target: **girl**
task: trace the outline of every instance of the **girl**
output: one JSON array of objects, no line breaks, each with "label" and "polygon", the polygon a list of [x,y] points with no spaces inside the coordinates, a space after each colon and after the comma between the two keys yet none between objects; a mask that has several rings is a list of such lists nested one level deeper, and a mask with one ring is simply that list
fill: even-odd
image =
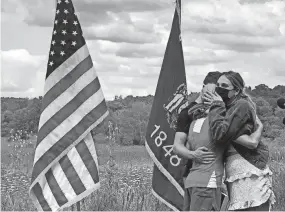
[{"label": "girl", "polygon": [[206,102],[211,105],[209,113],[209,122],[211,135],[214,143],[222,145],[227,145],[228,149],[225,160],[226,180],[228,187],[230,202],[229,200],[228,210],[269,211],[271,206],[275,201],[275,197],[272,188],[272,173],[267,164],[269,156],[268,147],[262,142],[246,142],[246,139],[236,139],[242,136],[249,135],[257,129],[258,124],[262,123],[256,117],[255,105],[248,95],[245,94],[244,89],[245,85],[243,80],[239,73],[230,71],[223,74],[218,80],[215,93],[206,92],[203,97]]}]

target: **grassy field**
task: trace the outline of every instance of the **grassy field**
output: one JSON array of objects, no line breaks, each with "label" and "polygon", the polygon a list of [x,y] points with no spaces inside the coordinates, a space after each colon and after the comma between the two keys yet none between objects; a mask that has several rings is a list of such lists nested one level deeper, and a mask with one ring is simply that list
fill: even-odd
[{"label": "grassy field", "polygon": [[[161,203],[151,194],[151,188],[152,162],[144,148],[145,147],[137,146],[124,147],[114,146],[110,149],[110,145],[100,143],[96,145],[100,168],[99,169],[100,174],[101,188],[85,199],[81,204],[81,210],[93,211],[112,210],[131,210],[148,211],[152,210],[161,211],[166,211],[170,210],[165,205]],[[9,146],[5,138],[2,138],[1,155],[1,185],[5,184],[10,180],[14,185],[14,189],[19,187],[19,191],[9,193],[2,188],[1,197],[1,211],[32,211],[36,210],[33,205],[28,196],[29,181],[27,182],[23,178],[30,178],[33,158],[33,146],[20,148],[20,161],[16,156],[15,148]],[[117,164],[112,167],[108,162],[113,160]],[[65,210],[76,210],[74,206]],[[31,143],[35,143],[35,138],[32,138]],[[110,152],[114,158],[110,160]],[[21,178],[18,175],[27,176]]]},{"label": "grassy field", "polygon": [[[97,152],[100,166],[99,170],[101,183],[101,188],[85,199],[81,204],[81,210],[96,211],[108,210],[121,211],[127,210],[144,211],[169,211],[168,207],[161,203],[151,194],[151,188],[152,162],[144,147],[140,146],[132,146],[128,147],[114,146],[107,145],[101,142],[97,144]],[[35,209],[28,196],[29,177],[31,174],[31,166],[33,159],[33,146],[35,142],[35,138],[28,140],[24,145],[15,147],[15,144],[8,143],[5,138],[2,138],[1,144],[1,211],[33,211]],[[273,209],[276,211],[285,211],[285,167],[284,163],[285,157],[285,145],[280,140],[270,143],[271,155],[270,167],[274,174],[273,183],[275,193],[277,198],[277,202]],[[9,190],[3,185],[12,183],[13,187]],[[71,207],[65,210],[77,210]],[[112,160],[117,164],[112,167]],[[110,154],[114,156],[110,159]],[[279,145],[280,141],[283,145]]]}]

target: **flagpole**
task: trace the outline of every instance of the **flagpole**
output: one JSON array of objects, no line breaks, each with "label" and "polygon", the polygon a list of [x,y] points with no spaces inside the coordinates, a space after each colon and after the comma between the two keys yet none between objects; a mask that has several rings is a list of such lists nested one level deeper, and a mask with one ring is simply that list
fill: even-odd
[{"label": "flagpole", "polygon": [[176,9],[178,17],[179,27],[179,32],[180,30],[179,34],[180,32],[179,36],[180,42],[182,42],[181,33],[181,0],[176,0],[176,4],[175,2],[176,5]]},{"label": "flagpole", "polygon": [[79,201],[76,203],[77,211],[81,211],[80,206],[80,201]]},{"label": "flagpole", "polygon": [[176,0],[176,7],[178,15],[179,22],[179,26],[181,30],[181,0]]}]

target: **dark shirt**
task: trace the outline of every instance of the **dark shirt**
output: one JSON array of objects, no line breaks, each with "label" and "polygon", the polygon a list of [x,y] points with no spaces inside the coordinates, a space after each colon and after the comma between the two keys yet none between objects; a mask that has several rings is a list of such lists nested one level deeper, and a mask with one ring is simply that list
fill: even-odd
[{"label": "dark shirt", "polygon": [[188,110],[192,107],[198,103],[194,102],[191,102],[188,106],[181,111],[178,117],[177,122],[176,132],[185,132],[183,133],[188,134],[191,122],[193,121],[193,119],[192,117],[188,115]]},{"label": "dark shirt", "polygon": [[254,132],[255,114],[254,109],[250,105],[248,101],[244,99],[239,99],[236,101],[227,109],[223,101],[218,101],[214,102],[210,109],[209,115],[209,119],[210,129],[212,140],[214,142],[218,145],[224,145],[228,146],[232,144],[239,154],[245,158],[246,160],[260,169],[264,169],[268,161],[269,155],[268,147],[260,140],[259,144],[256,149],[252,150],[234,142],[238,137],[245,134],[249,135]]},{"label": "dark shirt", "polygon": [[[190,102],[189,105],[180,112],[178,117],[177,122],[176,132],[182,132],[186,134],[188,134],[190,127],[191,124],[193,120],[193,117],[189,116],[188,111],[190,108],[197,104],[196,102]],[[186,177],[188,174],[192,166],[192,160],[189,160],[183,159],[182,162],[184,165],[184,170],[183,177]],[[186,145],[186,142],[185,143]]]}]

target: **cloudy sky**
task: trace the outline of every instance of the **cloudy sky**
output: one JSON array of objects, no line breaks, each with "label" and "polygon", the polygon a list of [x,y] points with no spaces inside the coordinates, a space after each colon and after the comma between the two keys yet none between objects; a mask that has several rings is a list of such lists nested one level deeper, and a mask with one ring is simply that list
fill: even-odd
[{"label": "cloudy sky", "polygon": [[[230,69],[240,72],[248,85],[253,86],[264,83],[271,87],[278,85],[285,85],[285,1],[247,0],[182,0],[182,36],[188,87],[189,91],[198,91],[207,72],[216,70],[225,71]],[[154,94],[165,49],[170,30],[175,5],[173,0],[73,0],[74,7],[78,15],[89,50],[100,79],[103,90],[107,99],[112,99],[116,95],[132,95],[139,96]],[[42,95],[48,55],[52,34],[55,11],[55,0],[1,0],[1,88],[2,96],[31,97]]]}]

